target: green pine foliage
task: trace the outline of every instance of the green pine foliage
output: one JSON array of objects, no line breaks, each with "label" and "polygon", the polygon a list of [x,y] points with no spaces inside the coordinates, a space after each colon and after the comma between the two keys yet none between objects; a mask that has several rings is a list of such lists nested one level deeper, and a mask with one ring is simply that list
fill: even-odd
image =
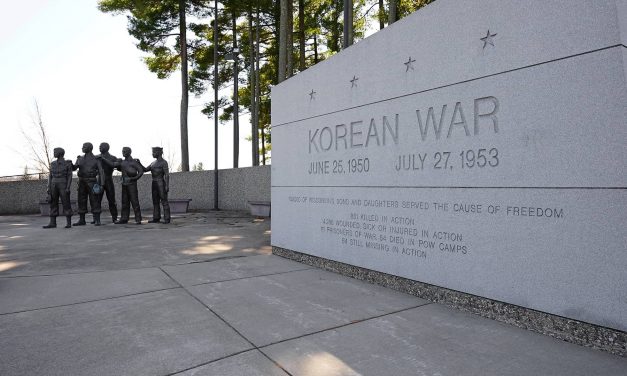
[{"label": "green pine foliage", "polygon": [[[259,56],[254,58],[259,60],[259,126],[265,137],[266,153],[271,149],[270,121],[270,88],[278,83],[278,69],[280,0],[221,0],[218,18],[218,85],[221,89],[233,86],[234,62],[223,57],[233,49],[233,16],[236,16],[236,35],[240,52],[238,61],[239,111],[243,114],[252,112],[254,90],[251,86],[251,73],[254,63],[251,52],[251,40],[256,43],[257,20],[259,24]],[[137,48],[146,53],[144,60],[147,68],[163,80],[180,68],[181,60],[179,37],[179,0],[99,0],[98,7],[102,12],[126,16],[128,20],[128,32],[137,42]],[[298,11],[299,0],[293,0],[293,43],[287,52],[292,54],[293,70],[288,76],[295,74],[299,69],[299,38],[304,37],[305,53],[305,69],[327,58],[341,50],[343,27],[343,0],[302,0],[303,12]],[[213,5],[213,1],[185,0],[189,75],[189,92],[197,96],[213,89],[214,85]],[[387,0],[384,9],[379,9],[379,0],[353,0],[354,39],[355,43],[364,38],[367,28],[378,28],[380,16],[387,21]],[[397,12],[400,19],[435,0],[430,0],[397,0]],[[234,110],[232,97],[220,97],[218,105],[221,111],[219,119],[222,124],[230,124]],[[209,117],[213,117],[215,103],[211,101],[200,110]],[[299,12],[304,18],[304,34],[299,31]],[[252,31],[248,20],[251,16],[253,21]]]}]

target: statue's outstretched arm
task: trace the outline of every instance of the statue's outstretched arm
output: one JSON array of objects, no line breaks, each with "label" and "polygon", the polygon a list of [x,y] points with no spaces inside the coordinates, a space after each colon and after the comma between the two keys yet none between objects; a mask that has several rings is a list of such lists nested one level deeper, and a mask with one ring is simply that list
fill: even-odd
[{"label": "statue's outstretched arm", "polygon": [[138,174],[135,180],[138,180],[143,176],[144,172],[144,167],[139,160],[140,159],[135,159],[136,162],[140,168],[138,170]]},{"label": "statue's outstretched arm", "polygon": [[[104,171],[101,163],[98,160],[97,164],[98,172],[98,183],[99,185],[103,185],[104,183]],[[103,158],[99,160],[103,160],[105,158]]]},{"label": "statue's outstretched arm", "polygon": [[138,158],[137,160],[136,160],[138,163],[142,168],[143,172],[146,172],[151,171],[152,167],[152,165],[150,165],[147,167],[144,166],[139,160]]},{"label": "statue's outstretched arm", "polygon": [[111,167],[115,167],[115,164],[116,162],[111,161],[106,158],[99,155],[96,158],[103,163],[104,163]]}]

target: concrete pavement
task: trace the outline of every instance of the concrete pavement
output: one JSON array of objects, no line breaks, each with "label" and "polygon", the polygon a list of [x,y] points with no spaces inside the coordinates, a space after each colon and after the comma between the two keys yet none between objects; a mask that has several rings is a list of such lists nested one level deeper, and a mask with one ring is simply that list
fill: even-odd
[{"label": "concrete pavement", "polygon": [[81,228],[45,230],[41,227],[48,219],[35,216],[0,216],[0,375],[446,375],[627,375],[627,359],[568,343],[434,304],[428,301],[271,255],[269,219],[255,219],[242,212],[212,213],[195,213],[176,218],[172,227],[158,224],[87,226]]}]

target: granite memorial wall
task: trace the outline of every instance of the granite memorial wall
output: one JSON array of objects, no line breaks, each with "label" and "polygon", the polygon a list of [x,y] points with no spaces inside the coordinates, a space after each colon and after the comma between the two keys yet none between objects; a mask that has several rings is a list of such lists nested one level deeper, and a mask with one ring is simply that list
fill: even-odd
[{"label": "granite memorial wall", "polygon": [[627,0],[524,1],[506,0],[438,1],[273,88],[272,93],[272,174],[273,246],[414,280],[622,331],[627,330],[627,59]]}]

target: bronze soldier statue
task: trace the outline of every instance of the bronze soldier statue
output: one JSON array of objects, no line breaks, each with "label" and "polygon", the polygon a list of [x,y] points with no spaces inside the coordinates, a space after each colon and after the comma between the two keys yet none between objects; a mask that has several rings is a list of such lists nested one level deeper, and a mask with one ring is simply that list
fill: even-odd
[{"label": "bronze soldier statue", "polygon": [[[103,172],[104,172],[103,184],[102,184],[104,192],[99,195],[98,198],[100,205],[105,192],[108,202],[109,210],[112,218],[112,222],[117,222],[118,212],[115,197],[115,189],[112,176],[114,170],[113,166],[106,163],[102,163]],[[115,162],[119,159],[109,153],[110,144],[104,142],[100,144],[99,149],[102,153],[95,157],[114,162]]]},{"label": "bronze soldier statue", "polygon": [[80,218],[78,222],[73,225],[78,226],[86,225],[85,218],[87,211],[87,201],[88,197],[95,225],[100,227],[100,215],[101,211],[100,202],[97,196],[102,192],[94,192],[94,187],[97,183],[99,189],[102,184],[104,173],[101,164],[92,152],[94,146],[88,142],[83,144],[82,150],[85,156],[78,156],[76,162],[71,169],[78,170],[78,211]]},{"label": "bronze soldier statue", "polygon": [[72,210],[70,200],[70,190],[72,179],[72,162],[64,159],[65,150],[61,148],[55,148],[53,152],[54,156],[58,160],[51,162],[47,192],[49,197],[50,207],[50,223],[42,228],[57,228],[56,218],[59,214],[58,206],[60,197],[63,207],[63,213],[66,217],[66,224],[65,228],[71,228],[71,222]]},{"label": "bronze soldier statue", "polygon": [[153,219],[147,222],[152,223],[159,223],[161,218],[160,205],[161,203],[163,206],[164,218],[164,223],[168,224],[171,220],[169,202],[168,204],[169,181],[169,174],[168,163],[163,158],[163,149],[160,147],[152,147],[152,155],[156,160],[151,163],[144,171],[150,171],[152,176],[152,189],[153,211]]},{"label": "bronze soldier statue", "polygon": [[122,152],[124,159],[119,159],[114,162],[101,158],[104,163],[122,172],[122,199],[121,218],[114,223],[119,224],[124,224],[128,223],[130,212],[130,206],[133,206],[136,224],[141,224],[142,219],[138,196],[137,182],[144,173],[143,168],[139,160],[133,159],[131,155],[132,151],[130,147],[123,147]]}]

